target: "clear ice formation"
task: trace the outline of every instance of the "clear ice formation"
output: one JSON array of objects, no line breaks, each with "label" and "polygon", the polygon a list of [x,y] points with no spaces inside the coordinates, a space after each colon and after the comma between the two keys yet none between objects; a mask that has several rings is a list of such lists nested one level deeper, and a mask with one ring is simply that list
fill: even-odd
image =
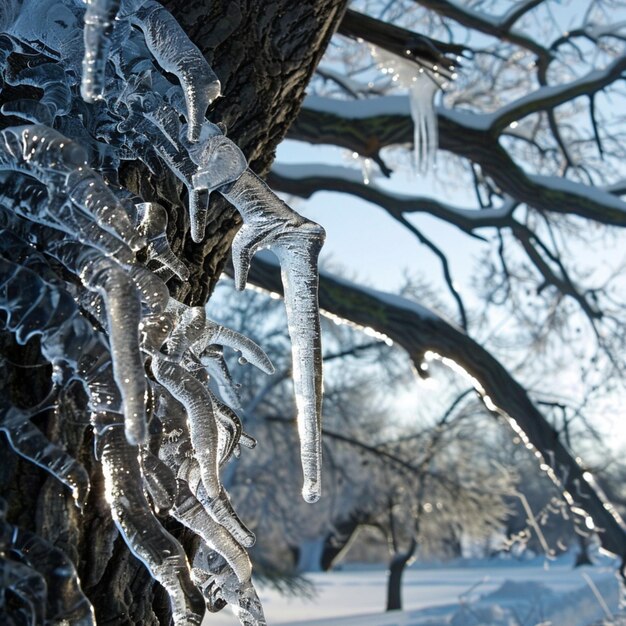
[{"label": "clear ice formation", "polygon": [[432,70],[417,66],[414,61],[400,57],[375,46],[371,46],[371,52],[379,68],[384,73],[392,76],[394,83],[408,90],[410,105],[410,110],[414,128],[414,160],[416,170],[421,173],[426,173],[434,167],[438,143],[438,128],[434,100],[437,93],[441,88],[442,78],[435,65]]},{"label": "clear ice formation", "polygon": [[[82,591],[76,570],[72,562],[62,551],[35,534],[8,523],[5,516],[4,502],[0,508],[0,579],[3,583],[0,587],[0,617],[4,617],[3,623],[9,624],[14,623],[40,624],[49,623],[70,623],[77,626],[95,626],[96,622],[92,605]],[[24,622],[14,621],[11,615],[2,615],[7,604],[3,601],[7,589],[12,591],[23,603]]]},{"label": "clear ice formation", "polygon": [[[263,350],[248,338],[206,318],[203,307],[190,307],[171,298],[165,279],[187,280],[191,273],[169,244],[167,208],[139,197],[121,185],[118,170],[122,161],[139,159],[157,177],[167,169],[186,186],[191,239],[201,242],[210,213],[210,193],[219,192],[237,208],[244,221],[232,247],[238,289],[244,288],[250,261],[258,249],[270,248],[281,263],[290,336],[306,501],[316,501],[320,492],[321,347],[317,301],[317,257],[325,236],[322,227],[296,214],[250,171],[242,151],[225,135],[224,127],[204,119],[209,107],[220,94],[220,81],[171,15],[154,0],[21,0],[0,21],[0,64],[3,82],[15,91],[36,89],[40,96],[5,100],[0,115],[21,119],[22,125],[2,125],[0,144],[0,331],[11,333],[19,345],[38,337],[41,355],[52,367],[52,392],[37,406],[20,409],[4,396],[0,402],[0,428],[14,452],[36,464],[67,487],[77,507],[85,507],[91,482],[85,468],[58,444],[47,439],[30,419],[60,407],[70,384],[79,383],[86,394],[83,423],[93,430],[110,512],[123,540],[169,594],[175,624],[200,624],[204,613],[230,605],[243,625],[264,626],[263,611],[251,581],[252,568],[247,550],[256,539],[236,513],[219,475],[243,447],[253,448],[257,442],[243,430],[238,395],[222,353],[225,347],[241,353],[241,358],[270,375],[275,370]],[[74,566],[61,551],[9,524],[0,510],[0,600],[8,590],[17,601],[15,615],[5,615],[0,601],[0,622],[96,624],[92,608],[84,596]],[[167,532],[158,517],[173,516],[198,535],[200,543],[191,568],[181,545]],[[19,553],[25,540],[36,546],[28,558],[10,559],[7,552]]]}]

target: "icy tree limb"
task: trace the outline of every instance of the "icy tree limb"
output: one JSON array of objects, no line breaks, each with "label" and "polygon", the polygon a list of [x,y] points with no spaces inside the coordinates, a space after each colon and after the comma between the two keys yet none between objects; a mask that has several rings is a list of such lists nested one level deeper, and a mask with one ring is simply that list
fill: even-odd
[{"label": "icy tree limb", "polygon": [[[369,289],[326,275],[320,275],[320,308],[333,316],[347,320],[378,332],[402,346],[408,353],[416,367],[420,366],[426,354],[445,360],[444,362],[465,371],[488,409],[503,417],[521,439],[539,452],[550,476],[561,490],[568,504],[588,516],[596,529],[603,548],[626,559],[626,527],[620,516],[595,483],[592,476],[576,460],[560,440],[558,434],[528,396],[526,391],[488,351],[459,329],[427,309],[404,298]],[[265,256],[262,261],[258,259],[250,270],[249,281],[273,292],[282,293],[279,268]]]},{"label": "icy tree limb", "polygon": [[446,43],[394,25],[348,8],[338,28],[338,33],[356,39],[361,39],[391,53],[412,61],[417,65],[431,69],[435,65],[440,67],[443,72],[448,72],[450,65],[457,63],[445,57],[446,53],[454,56],[461,55],[466,51],[466,47],[462,45]]}]

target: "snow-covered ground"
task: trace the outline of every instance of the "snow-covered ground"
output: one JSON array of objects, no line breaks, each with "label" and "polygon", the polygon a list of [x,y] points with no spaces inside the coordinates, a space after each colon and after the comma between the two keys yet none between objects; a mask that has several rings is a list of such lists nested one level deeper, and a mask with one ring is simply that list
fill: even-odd
[{"label": "snow-covered ground", "polygon": [[[549,563],[541,559],[523,562],[511,560],[499,561],[463,561],[445,565],[413,566],[405,572],[403,588],[404,612],[385,613],[386,571],[368,566],[352,566],[336,572],[311,574],[307,576],[315,584],[316,594],[313,599],[285,598],[272,589],[261,587],[260,592],[269,625],[335,626],[587,626],[618,611],[618,585],[615,575],[615,564],[573,569],[571,557],[565,557]],[[204,626],[234,626],[238,621],[226,610],[208,617]]]}]

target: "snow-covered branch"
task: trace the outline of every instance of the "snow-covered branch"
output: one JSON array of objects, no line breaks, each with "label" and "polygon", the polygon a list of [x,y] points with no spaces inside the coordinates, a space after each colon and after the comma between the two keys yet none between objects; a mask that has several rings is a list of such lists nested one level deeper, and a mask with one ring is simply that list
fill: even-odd
[{"label": "snow-covered branch", "polygon": [[[602,189],[554,176],[540,176],[527,173],[498,141],[498,135],[490,130],[491,116],[439,109],[438,118],[440,148],[479,165],[484,175],[490,177],[503,193],[541,211],[577,215],[596,222],[618,226],[626,226],[626,204],[621,199]],[[381,149],[389,146],[410,144],[413,139],[413,126],[407,98],[389,96],[360,101],[358,107],[352,102],[319,97],[309,97],[289,133],[290,138],[317,144],[334,144],[348,149],[366,157],[377,157]]]}]

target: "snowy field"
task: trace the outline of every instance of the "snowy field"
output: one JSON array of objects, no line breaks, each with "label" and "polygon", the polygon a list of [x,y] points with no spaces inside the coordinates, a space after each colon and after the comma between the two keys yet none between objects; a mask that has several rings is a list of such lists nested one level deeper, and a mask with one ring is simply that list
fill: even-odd
[{"label": "snowy field", "polygon": [[[315,584],[316,594],[313,599],[287,598],[268,588],[261,588],[260,593],[269,625],[335,626],[589,626],[617,612],[618,588],[614,565],[607,565],[572,569],[572,558],[565,557],[550,563],[540,559],[524,562],[510,561],[465,561],[439,566],[413,566],[405,572],[403,588],[404,611],[385,614],[386,570],[354,566],[337,572],[306,575]],[[239,622],[226,610],[208,617],[204,626],[235,626]]]}]

